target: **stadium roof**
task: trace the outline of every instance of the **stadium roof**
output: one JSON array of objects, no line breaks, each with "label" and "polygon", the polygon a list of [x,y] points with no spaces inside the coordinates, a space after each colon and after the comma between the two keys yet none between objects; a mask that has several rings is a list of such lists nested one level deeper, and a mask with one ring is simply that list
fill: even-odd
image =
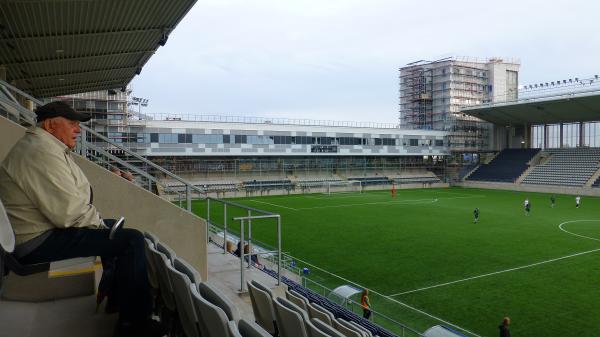
[{"label": "stadium roof", "polygon": [[197,0],[84,0],[47,0],[43,1],[3,0],[0,4],[0,65],[6,68],[6,80],[26,92],[39,98],[124,87],[128,84],[160,46],[165,44],[169,35]]},{"label": "stadium roof", "polygon": [[600,121],[600,93],[596,93],[574,94],[559,96],[536,98],[532,98],[525,101],[506,103],[499,103],[463,109],[462,113],[473,116],[498,125],[546,124],[579,122]]}]

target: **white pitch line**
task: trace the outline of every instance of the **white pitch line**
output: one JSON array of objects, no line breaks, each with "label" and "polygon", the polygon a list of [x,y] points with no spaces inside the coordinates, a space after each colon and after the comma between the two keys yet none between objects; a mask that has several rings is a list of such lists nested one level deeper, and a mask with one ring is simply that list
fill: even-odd
[{"label": "white pitch line", "polygon": [[320,206],[300,208],[296,209],[299,210],[322,209],[327,208],[337,208],[346,207],[359,206],[379,204],[406,204],[409,202],[414,202],[427,201],[430,203],[436,202],[439,200],[437,199],[414,199],[414,200],[392,201],[373,202],[367,203],[360,203],[346,204],[338,205]]},{"label": "white pitch line", "polygon": [[248,201],[251,201],[264,204],[287,209],[295,211],[298,211],[298,209],[285,206],[271,203],[266,202],[253,199],[252,199]]},{"label": "white pitch line", "polygon": [[597,241],[600,241],[600,239],[586,236],[574,233],[568,231],[563,228],[563,225],[570,223],[583,222],[600,222],[600,220],[575,220],[571,221],[567,221],[562,223],[558,226],[560,230],[571,235]]},{"label": "white pitch line", "polygon": [[386,201],[363,203],[359,203],[336,205],[320,206],[300,208],[297,208],[297,210],[323,209],[328,208],[338,208],[345,207],[360,206],[382,204],[405,204],[432,203],[438,202],[440,200],[465,199],[478,198],[482,198],[486,196],[469,196],[467,197],[456,197],[442,198],[420,199],[396,200],[390,201]]},{"label": "white pitch line", "polygon": [[[509,272],[533,267],[565,259],[567,259],[600,251],[600,248],[591,250],[577,253],[561,257],[538,262],[536,263],[526,265],[507,269],[499,271],[475,276],[453,281],[443,283],[435,285],[389,295],[390,297],[408,294],[413,293],[449,285],[460,283],[472,280],[491,276]],[[600,222],[600,220],[574,220],[561,223],[558,227],[563,231],[569,234],[584,238],[593,240],[600,241],[600,239],[585,236],[569,232],[561,227],[565,224],[577,222]]]}]

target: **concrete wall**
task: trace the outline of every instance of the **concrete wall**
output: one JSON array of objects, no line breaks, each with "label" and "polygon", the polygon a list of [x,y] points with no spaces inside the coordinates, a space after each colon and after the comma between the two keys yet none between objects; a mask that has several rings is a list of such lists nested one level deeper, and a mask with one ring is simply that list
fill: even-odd
[{"label": "concrete wall", "polygon": [[551,193],[556,194],[578,195],[595,196],[600,196],[600,188],[593,188],[585,187],[581,188],[558,186],[546,186],[522,184],[504,183],[480,182],[467,181],[455,185],[458,186],[473,188],[492,189],[507,190],[529,192]]},{"label": "concrete wall", "polygon": [[[150,231],[157,235],[159,239],[174,249],[177,255],[185,259],[196,268],[204,279],[208,278],[207,261],[207,249],[206,222],[202,219],[139,187],[89,161],[77,156],[76,160],[88,178],[94,190],[94,203],[104,218],[125,216],[126,220],[126,226],[144,231]],[[25,132],[24,128],[4,118],[0,118],[0,161],[4,159],[9,150]]]}]

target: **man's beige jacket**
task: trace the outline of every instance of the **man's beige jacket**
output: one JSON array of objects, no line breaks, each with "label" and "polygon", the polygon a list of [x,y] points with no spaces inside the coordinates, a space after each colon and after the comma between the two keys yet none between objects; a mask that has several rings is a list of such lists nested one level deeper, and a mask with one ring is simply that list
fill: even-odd
[{"label": "man's beige jacket", "polygon": [[73,160],[70,149],[56,138],[43,129],[36,127],[27,131],[24,137],[17,142],[0,166],[0,197],[5,207],[16,237],[16,243],[20,244],[38,236],[47,231],[55,228],[84,227],[97,228],[103,226],[99,213],[91,203],[91,191],[89,182],[83,172]]}]

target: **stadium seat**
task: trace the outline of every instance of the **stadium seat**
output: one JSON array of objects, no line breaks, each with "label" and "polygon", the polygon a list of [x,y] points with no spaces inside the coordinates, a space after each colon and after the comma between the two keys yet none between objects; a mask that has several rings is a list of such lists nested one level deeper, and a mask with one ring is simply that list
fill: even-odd
[{"label": "stadium seat", "polygon": [[190,287],[193,283],[200,281],[197,272],[192,270],[183,262],[175,257],[173,265],[167,265],[169,276],[172,282],[177,310],[181,325],[187,337],[199,337],[201,332],[199,330],[198,321],[198,317],[192,298]]},{"label": "stadium seat", "polygon": [[155,244],[152,240],[147,237],[144,238],[146,244],[145,249],[147,265],[148,273],[148,279],[151,286],[156,292],[159,287],[157,276],[157,271],[153,256],[150,249],[155,248]]},{"label": "stadium seat", "polygon": [[[317,318],[313,318],[311,321],[318,330],[324,333],[324,336],[335,337],[346,337],[341,333],[335,329],[330,325],[324,322]],[[312,337],[315,337],[315,334],[313,334]]]},{"label": "stadium seat", "polygon": [[[0,200],[0,290],[2,290],[6,271],[11,271],[20,276],[26,276],[41,273],[46,273],[59,268],[67,268],[70,266],[75,266],[85,264],[93,264],[95,257],[89,257],[68,259],[52,262],[32,264],[22,264],[13,256],[16,246],[15,235],[2,202]],[[40,292],[34,291],[18,300],[37,301],[48,299],[56,299],[64,297],[83,295],[82,291],[89,293],[93,293],[93,283],[89,287],[84,285],[83,287],[78,286],[72,288],[72,291],[67,290],[61,294],[43,294],[43,288]],[[90,279],[93,281],[93,274]]]},{"label": "stadium seat", "polygon": [[280,336],[285,337],[309,337],[309,336],[304,319],[298,311],[291,308],[289,304],[293,304],[285,299],[278,297],[273,302],[275,310],[276,319],[279,329]]},{"label": "stadium seat", "polygon": [[278,327],[277,328],[276,318],[273,305],[273,298],[270,292],[267,292],[257,287],[254,282],[249,281],[247,284],[251,300],[253,311],[256,321],[260,326],[271,334],[276,336]]},{"label": "stadium seat", "polygon": [[303,296],[294,291],[295,290],[287,289],[285,293],[287,299],[301,308],[306,311],[308,311],[308,307],[309,303],[307,299]]},{"label": "stadium seat", "polygon": [[308,308],[308,312],[311,319],[318,319],[325,323],[326,324],[331,325],[336,324],[335,318],[333,314],[327,310],[315,303],[309,303]]},{"label": "stadium seat", "polygon": [[272,337],[272,335],[258,325],[258,324],[241,319],[238,324],[233,321],[228,322],[228,329],[231,337]]},{"label": "stadium seat", "polygon": [[236,321],[236,322],[240,320],[240,315],[237,308],[226,296],[213,286],[205,282],[201,282],[203,283],[198,284],[198,290],[201,296],[209,302],[214,305],[222,309],[226,315],[229,321]]},{"label": "stadium seat", "polygon": [[161,243],[157,243],[156,246],[147,246],[150,252],[151,256],[156,268],[160,297],[165,307],[172,313],[176,311],[176,305],[173,291],[173,287],[168,272],[167,265],[173,264],[171,260],[167,255],[157,250]]},{"label": "stadium seat", "polygon": [[191,283],[189,287],[196,312],[198,321],[198,330],[202,332],[202,337],[228,337],[229,331],[227,326],[228,320],[227,316],[223,310],[217,306],[204,299],[198,291],[195,284]]},{"label": "stadium seat", "polygon": [[505,182],[512,183],[528,168],[527,164],[539,151],[539,149],[505,149],[498,154],[490,163],[480,165],[480,167],[467,178],[467,180],[476,181]]},{"label": "stadium seat", "polygon": [[341,318],[337,320],[339,325],[338,327],[342,326],[343,327],[342,329],[346,328],[348,330],[355,331],[361,337],[367,337],[371,334],[368,335],[361,329],[357,327],[349,321],[342,319]]},{"label": "stadium seat", "polygon": [[352,321],[348,321],[349,324],[355,327],[357,331],[359,331],[366,337],[372,337],[373,335],[371,332],[357,323]]},{"label": "stadium seat", "polygon": [[336,329],[340,332],[345,336],[348,337],[363,337],[363,334],[352,327],[346,324],[341,323],[338,319],[338,323]]}]

